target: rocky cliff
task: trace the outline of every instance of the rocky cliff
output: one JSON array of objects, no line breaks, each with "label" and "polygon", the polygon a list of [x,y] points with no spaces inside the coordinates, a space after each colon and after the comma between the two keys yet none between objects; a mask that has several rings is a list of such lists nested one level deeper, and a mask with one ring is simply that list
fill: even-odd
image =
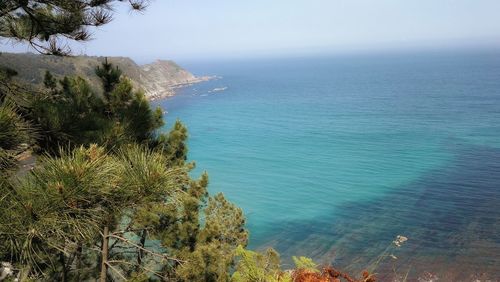
[{"label": "rocky cliff", "polygon": [[[23,54],[5,53],[0,53],[0,66],[5,66],[16,70],[18,73],[17,79],[27,82],[40,85],[42,84],[45,71],[48,70],[56,76],[61,77],[75,75],[81,76],[89,80],[94,87],[99,87],[100,83],[94,72],[95,67],[99,65],[104,61],[104,57],[79,56],[71,57],[61,57],[49,56],[27,53]],[[155,99],[174,95],[174,89],[183,86],[208,80],[212,77],[197,77],[172,61],[163,60],[159,60],[153,63],[141,66],[135,63],[132,59],[125,57],[108,57],[108,61],[119,67],[123,72],[132,82],[134,86],[143,90],[148,98]]]},{"label": "rocky cliff", "polygon": [[144,89],[149,95],[151,97],[158,97],[171,96],[173,93],[173,89],[184,86],[204,81],[211,79],[212,78],[207,76],[199,77],[195,76],[172,61],[162,60],[157,60],[156,62],[142,66],[141,65],[140,80],[141,84]]}]

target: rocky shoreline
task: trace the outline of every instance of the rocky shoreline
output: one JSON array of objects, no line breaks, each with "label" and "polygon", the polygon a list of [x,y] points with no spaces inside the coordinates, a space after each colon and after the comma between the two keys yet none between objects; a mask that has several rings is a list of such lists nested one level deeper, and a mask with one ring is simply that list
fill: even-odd
[{"label": "rocky shoreline", "polygon": [[152,63],[140,66],[140,70],[139,87],[143,89],[150,100],[155,100],[168,97],[175,95],[175,89],[176,89],[207,81],[216,78],[213,76],[201,76],[199,77],[184,69],[171,60],[158,60]]},{"label": "rocky shoreline", "polygon": [[176,94],[176,90],[194,85],[195,84],[204,82],[216,79],[219,78],[216,76],[202,76],[198,77],[195,77],[184,82],[179,83],[170,85],[168,85],[162,89],[158,91],[146,91],[146,94],[149,100],[152,101],[168,98],[173,96]]}]

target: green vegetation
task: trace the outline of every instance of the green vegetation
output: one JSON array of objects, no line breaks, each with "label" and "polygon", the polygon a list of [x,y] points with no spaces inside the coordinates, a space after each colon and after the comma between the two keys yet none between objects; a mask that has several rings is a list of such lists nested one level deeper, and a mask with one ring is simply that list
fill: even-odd
[{"label": "green vegetation", "polygon": [[[66,76],[80,76],[89,82],[94,91],[99,91],[100,79],[95,73],[95,67],[105,59],[101,57],[81,56],[46,56],[38,54],[26,53],[1,53],[0,58],[0,66],[6,67],[15,66],[15,70],[17,74],[14,79],[21,82],[42,87],[46,71],[48,71],[57,78],[60,79]],[[142,71],[140,66],[135,63],[131,59],[123,57],[109,57],[109,62],[120,68],[135,85],[142,84],[140,77],[145,75]]]},{"label": "green vegetation", "polygon": [[262,282],[291,282],[292,280],[291,274],[281,270],[279,254],[272,249],[268,249],[264,254],[244,249],[241,245],[235,250],[239,258],[237,266],[232,276],[231,282],[245,282],[249,281]]},{"label": "green vegetation", "polygon": [[23,118],[19,104],[23,104],[19,101],[19,97],[13,97],[12,93],[15,93],[17,89],[16,85],[12,83],[11,78],[17,74],[14,70],[5,68],[0,68],[0,169],[5,170],[13,167],[15,163],[14,157],[23,150],[26,146],[32,142],[35,135],[31,125],[28,121]]},{"label": "green vegetation", "polygon": [[[163,125],[161,110],[152,111],[147,100],[141,92],[134,91],[128,79],[121,77],[121,73],[114,73],[115,69],[102,74],[102,79],[105,83],[104,92],[99,94],[94,93],[88,83],[80,77],[70,78],[66,77],[58,82],[48,71],[46,74],[44,84],[49,90],[34,96],[30,114],[45,134],[40,143],[43,148],[52,152],[56,152],[59,146],[66,145],[72,147],[96,143],[107,146],[108,148],[129,142],[137,142],[142,143],[154,140],[153,136],[156,130]],[[103,68],[112,66],[108,63],[104,63]],[[96,71],[101,72],[101,68]]]},{"label": "green vegetation", "polygon": [[30,140],[30,126],[21,116],[15,106],[10,101],[3,101],[0,107],[0,169],[6,169],[14,166],[14,156],[22,150],[22,145],[27,144]]}]

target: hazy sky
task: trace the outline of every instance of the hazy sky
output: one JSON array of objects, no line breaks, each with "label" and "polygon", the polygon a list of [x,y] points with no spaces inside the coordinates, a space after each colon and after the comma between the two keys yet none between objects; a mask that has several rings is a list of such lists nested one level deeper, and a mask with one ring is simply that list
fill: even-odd
[{"label": "hazy sky", "polygon": [[[176,59],[238,56],[283,55],[321,53],[354,52],[389,49],[494,46],[500,46],[500,0],[494,0],[220,0],[155,0],[144,14],[131,13],[128,9],[118,8],[113,22],[93,32],[94,40],[87,43],[74,45],[73,49],[78,53],[93,55],[120,55],[132,57],[139,61],[146,61],[158,58],[171,58]],[[0,45],[0,51],[26,51],[26,47]]]}]

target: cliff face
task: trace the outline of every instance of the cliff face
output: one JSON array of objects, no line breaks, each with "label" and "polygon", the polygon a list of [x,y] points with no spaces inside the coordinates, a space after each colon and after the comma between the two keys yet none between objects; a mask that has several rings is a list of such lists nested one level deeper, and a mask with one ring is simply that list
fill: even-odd
[{"label": "cliff face", "polygon": [[[42,85],[46,69],[58,77],[77,75],[88,79],[94,87],[100,87],[100,81],[94,72],[95,67],[99,66],[104,59],[104,57],[79,56],[75,57],[59,57],[34,54],[24,54],[0,53],[0,66],[5,66],[16,70],[18,73],[17,79],[38,85]],[[141,66],[137,65],[134,61],[126,57],[108,57],[108,61],[119,67],[122,71],[132,82],[134,86],[143,90],[148,98],[155,99],[174,95],[174,89],[186,85],[208,80],[211,77],[197,77],[195,76],[172,61],[159,60],[151,64]]]},{"label": "cliff face", "polygon": [[196,77],[191,73],[182,68],[173,61],[159,60],[153,63],[141,66],[141,70],[140,81],[144,90],[153,98],[168,96],[173,95],[173,89],[183,86],[208,80],[211,78],[209,77]]}]

